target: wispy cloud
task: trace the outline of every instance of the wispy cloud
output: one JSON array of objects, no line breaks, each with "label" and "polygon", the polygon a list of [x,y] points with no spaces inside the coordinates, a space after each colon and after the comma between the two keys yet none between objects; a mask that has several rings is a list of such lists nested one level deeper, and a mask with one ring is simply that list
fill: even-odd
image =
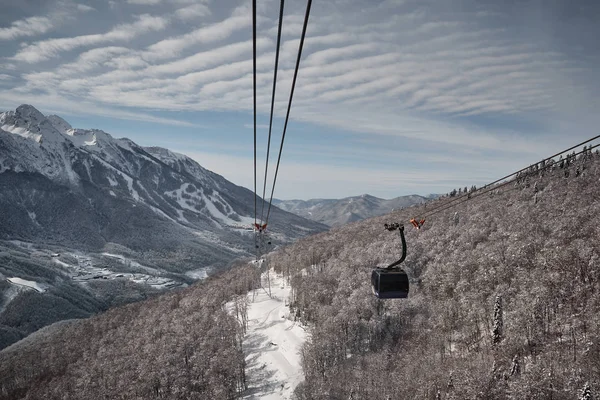
[{"label": "wispy cloud", "polygon": [[88,5],[82,4],[77,4],[77,6],[76,6],[79,11],[86,12],[96,11],[96,9]]},{"label": "wispy cloud", "polygon": [[147,32],[163,30],[169,22],[167,18],[159,16],[153,16],[146,14],[138,16],[133,23],[119,25],[105,33],[97,34],[84,35],[68,38],[52,39],[36,42],[21,49],[17,53],[12,59],[15,61],[21,61],[29,63],[37,63],[57,56],[63,52],[71,51],[78,48],[121,41],[127,41]]},{"label": "wispy cloud", "polygon": [[36,35],[45,33],[54,28],[54,24],[48,17],[31,17],[13,22],[10,27],[4,28],[0,28],[0,40],[9,40],[21,37],[35,36]]},{"label": "wispy cloud", "polygon": [[126,0],[126,2],[130,4],[141,5],[154,5],[159,4],[163,1],[161,0]]},{"label": "wispy cloud", "polygon": [[191,4],[191,5],[177,9],[175,12],[175,16],[181,20],[186,21],[191,21],[196,20],[203,17],[210,16],[211,12],[208,6],[204,4]]},{"label": "wispy cloud", "polygon": [[145,54],[146,57],[154,61],[168,59],[176,57],[180,55],[182,51],[195,45],[211,43],[217,42],[228,38],[235,32],[248,27],[250,25],[250,21],[247,17],[235,16],[209,26],[197,29],[189,33],[160,41],[150,46]]}]

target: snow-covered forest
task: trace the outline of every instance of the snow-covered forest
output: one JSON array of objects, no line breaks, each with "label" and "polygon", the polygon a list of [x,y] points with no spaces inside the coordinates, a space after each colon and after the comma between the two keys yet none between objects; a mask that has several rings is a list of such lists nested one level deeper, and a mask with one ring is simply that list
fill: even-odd
[{"label": "snow-covered forest", "polygon": [[208,278],[197,285],[145,301],[116,308],[87,320],[60,322],[45,328],[0,352],[0,399],[143,399],[158,398],[181,399],[236,399],[245,388],[245,362],[242,344],[245,328],[225,305],[233,301],[236,310],[243,311],[247,292],[255,288],[258,281],[257,268],[243,266]]},{"label": "snow-covered forest", "polygon": [[[399,237],[383,229],[384,222],[402,222],[427,211],[416,207],[339,228],[304,239],[271,255],[271,265],[289,277],[293,288],[292,304],[298,318],[312,326],[311,336],[301,353],[306,381],[296,389],[297,399],[566,399],[580,399],[585,387],[597,396],[600,389],[600,260],[600,157],[588,151],[578,157],[534,166],[512,183],[431,217],[420,230],[407,227],[408,256],[404,264],[411,280],[411,293],[408,300],[378,300],[371,294],[369,273],[376,264],[393,262],[401,253]],[[427,205],[431,208],[455,198],[449,196]]]},{"label": "snow-covered forest", "polygon": [[[600,155],[587,152],[581,157],[537,165],[511,183],[429,217],[420,231],[407,226],[408,257],[403,265],[411,279],[411,293],[406,300],[379,300],[371,294],[370,273],[373,267],[393,261],[400,256],[400,236],[384,229],[385,222],[405,222],[453,199],[469,197],[463,190],[422,206],[351,224],[301,240],[268,255],[268,264],[291,285],[290,318],[308,327],[307,338],[300,354],[305,380],[294,389],[296,400],[331,399],[589,399],[600,391],[600,227]],[[63,322],[47,327],[0,352],[0,399],[151,399],[222,399],[249,398],[248,390],[260,388],[254,377],[248,359],[246,339],[254,328],[248,324],[248,309],[259,280],[258,268],[243,262],[238,266],[188,288],[114,309],[87,320]],[[280,316],[269,312],[261,323],[272,326]]]}]

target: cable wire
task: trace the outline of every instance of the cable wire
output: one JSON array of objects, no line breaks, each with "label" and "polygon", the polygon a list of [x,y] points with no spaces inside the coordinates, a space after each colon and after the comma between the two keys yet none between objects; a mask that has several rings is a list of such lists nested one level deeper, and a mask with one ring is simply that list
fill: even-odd
[{"label": "cable wire", "polygon": [[[466,198],[458,198],[462,201],[452,204],[447,203],[437,209],[427,213],[427,216],[431,216],[441,212],[459,205],[463,203],[481,196],[494,190],[497,190],[509,184],[514,183],[514,180],[507,181],[501,184],[496,186],[491,186],[499,182],[498,180],[493,183],[486,185],[486,189],[482,189],[482,191],[476,194]],[[590,147],[575,154],[575,157],[585,152],[591,151],[595,148],[600,146],[600,143]],[[550,157],[543,159],[546,160],[551,159],[558,155],[565,153],[562,152]],[[578,145],[567,150],[565,152],[570,151]],[[507,176],[509,177],[514,175],[517,173]],[[525,169],[523,169],[517,172],[521,172]],[[548,168],[546,165],[544,168]],[[589,141],[583,142],[588,143]],[[525,168],[528,169],[529,167]]]},{"label": "cable wire", "polygon": [[[498,179],[493,182],[486,185],[482,189],[477,189],[471,192],[472,194],[477,192],[477,191],[486,189],[486,188],[520,173],[524,172],[530,168],[529,166],[510,174]],[[569,148],[544,159],[545,160],[551,159],[588,143],[599,138],[600,138],[600,134],[596,136]],[[424,218],[430,216],[434,214],[438,208],[446,207],[446,206],[459,200],[461,198],[456,198],[445,204],[437,207],[423,214],[420,218]]]},{"label": "cable wire", "polygon": [[278,66],[280,50],[280,43],[281,39],[282,25],[284,9],[284,0],[281,0],[280,5],[280,9],[278,29],[276,50],[273,82],[271,107],[269,128],[267,149],[263,191],[262,198],[261,221],[261,225],[263,222],[266,189],[268,173],[269,158],[273,119],[274,112],[274,108],[276,89]]},{"label": "cable wire", "polygon": [[256,103],[257,105],[256,96],[256,28],[256,0],[252,0],[252,20],[253,42],[253,99],[254,129],[254,214],[255,226],[257,221],[257,120]]},{"label": "cable wire", "polygon": [[312,0],[308,0],[304,22],[298,53],[290,95],[286,116],[278,158],[274,178],[266,219],[264,223],[268,223],[274,192],[276,182],[284,143],[285,136],[289,119],[290,112],[292,104],[294,91],[298,73],[307,27],[309,19]]}]

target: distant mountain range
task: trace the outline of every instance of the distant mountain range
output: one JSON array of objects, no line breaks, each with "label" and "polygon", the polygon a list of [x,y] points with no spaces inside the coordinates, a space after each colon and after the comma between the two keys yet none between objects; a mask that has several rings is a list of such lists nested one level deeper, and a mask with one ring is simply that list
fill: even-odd
[{"label": "distant mountain range", "polygon": [[418,195],[413,195],[403,196],[387,200],[366,194],[359,196],[349,197],[341,199],[322,199],[300,200],[280,200],[274,199],[273,204],[282,209],[311,220],[333,227],[341,226],[348,223],[386,214],[394,210],[408,207],[413,205],[425,203],[428,200],[439,196],[434,194],[425,197]]}]

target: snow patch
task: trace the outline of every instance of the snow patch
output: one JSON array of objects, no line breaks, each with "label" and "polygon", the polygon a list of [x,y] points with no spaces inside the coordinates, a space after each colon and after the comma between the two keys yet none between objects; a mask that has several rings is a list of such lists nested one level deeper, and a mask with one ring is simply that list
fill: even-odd
[{"label": "snow patch", "polygon": [[296,386],[303,380],[300,352],[308,334],[300,324],[289,319],[290,313],[288,299],[291,289],[285,282],[284,278],[269,271],[262,276],[263,287],[267,287],[266,274],[270,273],[271,291],[271,298],[265,289],[260,289],[254,298],[252,291],[248,295],[248,330],[243,344],[248,370],[248,390],[251,394],[244,396],[245,399],[258,399],[269,400],[290,399]]},{"label": "snow patch", "polygon": [[37,225],[39,225],[36,218],[37,217],[35,212],[28,211],[29,219],[30,217],[31,221]]},{"label": "snow patch", "polygon": [[47,285],[36,282],[35,281],[31,281],[16,277],[12,277],[14,278],[7,278],[8,281],[12,284],[31,288],[39,292],[45,292],[47,289]]},{"label": "snow patch", "polygon": [[133,186],[133,179],[129,176],[116,168],[101,158],[96,155],[94,155],[95,159],[97,160],[110,169],[121,175],[126,181],[128,185],[129,190],[133,198],[137,201],[141,201],[141,199],[139,195]]},{"label": "snow patch", "polygon": [[194,279],[201,280],[205,279],[208,277],[208,273],[207,268],[200,268],[200,269],[189,271],[184,274],[188,276]]},{"label": "snow patch", "polygon": [[110,185],[113,187],[114,187],[118,186],[118,182],[111,177],[110,176],[106,176],[107,180],[108,180]]},{"label": "snow patch", "polygon": [[136,201],[140,201],[140,197],[138,193],[133,186],[133,179],[125,174],[121,173],[122,177],[127,181],[128,189],[132,196]]},{"label": "snow patch", "polygon": [[33,140],[39,144],[43,136],[40,134],[35,134],[31,132],[25,127],[18,127],[14,125],[8,125],[6,124],[1,126],[0,130],[1,129],[5,131],[22,137],[26,139]]}]

